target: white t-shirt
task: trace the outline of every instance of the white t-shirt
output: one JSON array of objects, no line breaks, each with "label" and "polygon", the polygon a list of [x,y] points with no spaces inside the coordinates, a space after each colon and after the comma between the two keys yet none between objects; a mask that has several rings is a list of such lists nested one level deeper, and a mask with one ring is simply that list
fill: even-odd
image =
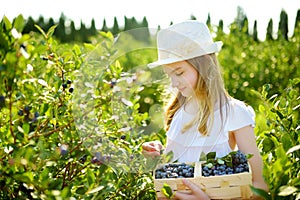
[{"label": "white t-shirt", "polygon": [[251,106],[247,106],[244,102],[234,99],[230,99],[228,103],[229,107],[227,115],[226,114],[226,106],[222,107],[223,118],[228,117],[223,120],[223,127],[220,113],[220,109],[215,110],[214,115],[214,119],[210,134],[207,136],[203,136],[199,133],[198,128],[196,124],[189,129],[183,133],[181,131],[184,125],[190,122],[194,119],[194,115],[185,112],[183,106],[176,112],[173,118],[168,131],[167,132],[167,137],[166,152],[172,151],[174,156],[173,157],[173,161],[177,160],[179,162],[194,162],[199,161],[200,156],[202,152],[206,154],[210,152],[216,152],[216,157],[221,157],[226,155],[232,151],[229,145],[228,140],[229,139],[228,132],[250,125],[255,126],[255,114],[253,109]]}]

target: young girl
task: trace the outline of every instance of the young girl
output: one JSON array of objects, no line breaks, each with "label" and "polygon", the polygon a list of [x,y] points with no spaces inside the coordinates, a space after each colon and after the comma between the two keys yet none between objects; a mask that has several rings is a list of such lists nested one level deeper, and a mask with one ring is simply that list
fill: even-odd
[{"label": "young girl", "polygon": [[[232,151],[238,149],[246,154],[253,154],[253,156],[249,161],[252,170],[253,186],[266,190],[268,189],[263,179],[262,173],[263,163],[258,149],[256,143],[254,131],[255,119],[255,114],[252,108],[244,103],[230,96],[225,89],[222,78],[219,65],[215,54],[221,49],[222,42],[213,42],[208,27],[203,23],[193,20],[183,22],[173,25],[166,29],[159,30],[157,38],[158,52],[158,61],[149,64],[149,67],[163,66],[163,70],[170,79],[173,87],[178,90],[178,94],[171,102],[166,111],[166,119],[167,141],[165,152],[173,152],[173,161],[184,162],[193,162],[198,161],[202,153],[216,152],[216,157],[221,157],[226,155]],[[190,187],[192,194],[176,193],[176,197],[180,199],[210,199],[200,188],[185,180],[183,183]],[[163,146],[159,141],[150,141],[142,145],[144,156],[159,156]]]}]

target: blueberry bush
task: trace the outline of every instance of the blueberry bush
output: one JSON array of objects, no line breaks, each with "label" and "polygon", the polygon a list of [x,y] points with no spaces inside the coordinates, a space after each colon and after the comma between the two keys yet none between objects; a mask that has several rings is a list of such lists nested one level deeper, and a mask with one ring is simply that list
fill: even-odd
[{"label": "blueberry bush", "polygon": [[[140,127],[147,126],[148,114],[139,112],[139,98],[138,93],[143,85],[132,85],[128,99],[123,98],[112,101],[123,88],[117,86],[132,77],[123,73],[122,67],[117,61],[109,65],[105,65],[115,53],[113,49],[114,39],[110,33],[100,33],[95,44],[70,44],[60,45],[52,36],[55,26],[46,31],[37,26],[37,32],[20,35],[24,22],[21,14],[11,22],[5,17],[1,20],[0,29],[1,52],[0,79],[1,102],[0,125],[0,199],[7,199],[151,199],[155,198],[151,176],[145,169],[139,148],[141,143],[150,138],[149,133],[141,137]],[[96,114],[96,121],[88,120],[91,114],[90,107]],[[89,68],[90,65],[100,68],[99,73],[93,68]],[[88,53],[100,55],[96,59]],[[93,89],[92,97],[87,89]],[[97,133],[101,136],[93,138]],[[99,130],[94,129],[99,124]],[[115,164],[110,168],[110,162]],[[112,106],[112,102],[119,103]],[[95,123],[89,126],[88,122]],[[83,102],[88,99],[92,101]],[[96,131],[91,135],[91,131]]]},{"label": "blueberry bush", "polygon": [[[91,43],[74,43],[62,44],[53,37],[56,25],[45,31],[36,25],[36,32],[21,34],[24,24],[24,18],[20,15],[11,22],[4,16],[0,23],[0,184],[0,199],[156,199],[153,182],[152,170],[158,162],[167,162],[167,157],[162,157],[154,161],[145,159],[141,153],[141,143],[151,140],[159,140],[165,143],[165,133],[161,125],[164,100],[164,89],[159,80],[162,73],[158,71],[153,72],[146,69],[145,64],[155,59],[155,51],[148,45],[141,44],[131,38],[122,41],[125,46],[138,46],[129,50],[123,49],[123,53],[118,53],[117,40],[110,32],[102,32],[90,39]],[[270,194],[253,188],[254,191],[268,199],[299,199],[300,188],[299,175],[299,81],[299,73],[296,69],[299,64],[299,32],[289,41],[274,41],[271,45],[267,42],[256,43],[247,38],[229,34],[224,36],[226,40],[223,51],[219,55],[221,64],[224,68],[224,78],[229,92],[242,100],[249,100],[257,113],[257,124],[256,129],[257,141],[265,163],[264,176],[270,188]],[[229,46],[233,43],[238,43],[233,47]]]}]

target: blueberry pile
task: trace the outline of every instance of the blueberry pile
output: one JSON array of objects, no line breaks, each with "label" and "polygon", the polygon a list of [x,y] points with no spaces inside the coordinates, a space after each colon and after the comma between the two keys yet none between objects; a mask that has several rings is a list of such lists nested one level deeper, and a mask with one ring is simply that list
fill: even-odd
[{"label": "blueberry pile", "polygon": [[190,178],[194,177],[194,167],[185,163],[169,163],[171,164],[166,164],[159,168],[155,170],[155,177],[156,179],[175,178]]},{"label": "blueberry pile", "polygon": [[239,150],[235,152],[233,152],[224,157],[220,159],[211,160],[211,161],[206,164],[202,166],[202,175],[206,177],[209,176],[236,174],[236,173],[249,172],[249,168],[247,160],[247,156],[240,151]]}]

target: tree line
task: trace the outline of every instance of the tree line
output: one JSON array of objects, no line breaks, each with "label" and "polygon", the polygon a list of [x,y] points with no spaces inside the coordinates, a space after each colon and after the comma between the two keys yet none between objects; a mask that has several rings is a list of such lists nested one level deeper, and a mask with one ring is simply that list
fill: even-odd
[{"label": "tree line", "polygon": [[[134,38],[141,41],[149,41],[149,36],[150,36],[147,18],[145,16],[141,22],[140,22],[135,19],[135,17],[129,18],[124,15],[124,26],[121,27],[116,17],[114,17],[114,22],[112,27],[108,27],[105,18],[103,21],[101,29],[97,29],[95,23],[95,19],[92,18],[89,29],[81,20],[80,28],[76,29],[74,21],[67,19],[65,15],[62,13],[57,23],[53,18],[49,18],[49,20],[45,20],[43,16],[40,16],[36,21],[30,16],[26,21],[23,33],[28,33],[32,31],[36,31],[35,23],[36,24],[45,30],[47,30],[54,25],[58,25],[55,30],[54,35],[59,41],[63,43],[68,42],[89,42],[90,37],[96,35],[98,31],[111,32],[115,35],[121,32],[126,31],[133,29],[142,28],[140,32],[132,32]],[[282,10],[280,14],[280,19],[277,32],[273,28],[273,20],[271,19],[269,20],[266,33],[266,40],[273,40],[281,38],[289,41],[288,15],[285,10]],[[233,31],[241,31],[251,36],[255,41],[259,41],[258,37],[257,24],[257,20],[255,20],[252,33],[249,32],[248,19],[242,8],[238,6],[237,11],[237,15],[234,22],[237,27]],[[300,21],[300,9],[299,9],[296,16],[295,23],[295,30]],[[223,20],[219,20],[218,27],[218,33],[223,33]],[[206,22],[209,27],[211,27],[211,19],[209,14]],[[196,16],[191,15],[190,19],[196,19]]]}]

